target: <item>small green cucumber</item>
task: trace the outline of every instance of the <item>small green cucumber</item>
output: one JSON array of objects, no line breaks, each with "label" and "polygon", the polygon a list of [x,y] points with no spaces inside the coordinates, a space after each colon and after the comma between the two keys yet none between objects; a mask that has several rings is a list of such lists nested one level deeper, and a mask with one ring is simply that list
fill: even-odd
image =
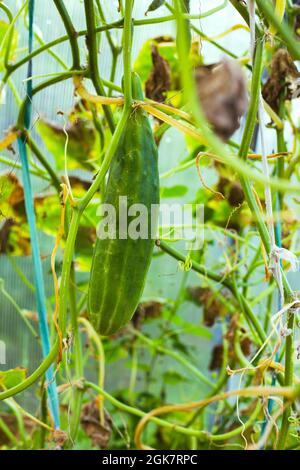
[{"label": "small green cucumber", "polygon": [[[92,324],[100,334],[105,336],[113,334],[130,321],[137,307],[143,291],[152,256],[154,246],[153,225],[157,224],[158,211],[150,210],[159,205],[159,181],[157,148],[149,120],[147,115],[143,109],[137,106],[133,110],[127,122],[111,164],[104,202],[113,206],[116,212],[116,227],[115,238],[97,238],[94,250],[89,287],[88,298],[89,313]],[[142,204],[147,210],[146,224],[147,228],[147,237],[134,239],[129,236],[123,240],[121,235],[121,222],[120,197],[126,197],[128,208],[136,204]],[[132,83],[133,99],[138,100],[143,100],[143,94],[140,79],[136,74],[132,74]],[[131,215],[128,219],[127,229],[136,217]]]}]

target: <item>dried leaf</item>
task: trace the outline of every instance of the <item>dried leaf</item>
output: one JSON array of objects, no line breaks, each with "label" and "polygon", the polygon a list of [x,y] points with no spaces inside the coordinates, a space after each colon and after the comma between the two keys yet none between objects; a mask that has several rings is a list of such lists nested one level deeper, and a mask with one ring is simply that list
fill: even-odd
[{"label": "dried leaf", "polygon": [[[298,12],[295,16],[294,29],[294,31],[297,37],[300,38],[300,15]],[[300,6],[300,0],[293,0],[292,3],[296,6]]]},{"label": "dried leaf", "polygon": [[149,6],[146,12],[145,11],[145,16],[147,16],[148,12],[154,11],[158,9],[160,7],[165,3],[165,0],[153,0]]},{"label": "dried leaf", "polygon": [[81,194],[89,190],[90,187],[92,183],[81,177],[75,176],[69,176],[69,181],[72,188],[72,191],[77,193],[78,192]]},{"label": "dried leaf", "polygon": [[10,251],[9,246],[9,237],[11,230],[11,229],[15,224],[14,220],[11,218],[7,218],[1,226],[0,224],[0,252],[1,254],[5,254],[9,252]]},{"label": "dried leaf", "polygon": [[[231,318],[226,336],[226,338],[229,343],[229,357],[236,359],[234,344],[236,334],[238,329],[239,329],[241,333],[245,334],[247,332],[242,328],[240,328],[238,322],[239,318],[238,315],[235,315]],[[250,356],[251,354],[252,343],[248,336],[243,336],[243,337],[240,341],[241,350],[245,356]]]},{"label": "dried leaf", "polygon": [[157,46],[153,43],[151,48],[152,54],[152,59],[153,67],[150,75],[146,83],[146,97],[159,102],[165,102],[165,93],[170,89],[171,85],[171,73],[169,64],[159,53]]},{"label": "dried leaf", "polygon": [[218,181],[217,191],[224,195],[232,207],[237,207],[244,202],[244,198],[245,199],[243,190],[239,182],[233,181],[223,176],[221,176],[219,182]]},{"label": "dried leaf", "polygon": [[[226,337],[229,343],[229,357],[235,360],[235,354],[234,343],[236,331],[238,327],[238,318],[235,314],[231,319]],[[223,344],[217,344],[213,349],[210,362],[209,369],[212,371],[221,369],[223,361],[223,353],[224,351]],[[251,353],[251,348],[252,344],[250,339],[246,335],[241,340],[240,344],[243,354],[248,357]],[[240,330],[243,332],[245,330]]]},{"label": "dried leaf", "polygon": [[81,424],[86,433],[91,439],[94,447],[105,449],[107,448],[111,436],[112,430],[112,421],[110,416],[106,411],[105,414],[104,424],[102,425],[100,421],[100,417],[99,404],[97,400],[91,401],[93,402],[88,403],[82,408],[81,419]]},{"label": "dried leaf", "polygon": [[245,198],[243,190],[240,184],[241,183],[236,182],[231,185],[228,197],[228,200],[231,206],[236,207],[240,206],[244,201]]},{"label": "dried leaf", "polygon": [[220,301],[216,298],[213,292],[208,288],[195,287],[190,289],[189,287],[188,292],[192,299],[199,305],[203,306],[203,310],[204,324],[209,327],[213,326],[217,318],[221,316],[224,308]]},{"label": "dried leaf", "polygon": [[220,370],[222,366],[223,358],[223,346],[224,345],[220,344],[214,347],[212,352],[211,359],[209,367],[209,370],[213,371],[216,370]]},{"label": "dried leaf", "polygon": [[291,235],[295,232],[298,222],[292,211],[290,211],[287,207],[283,209],[282,218],[282,244],[283,248],[290,249],[293,238]]},{"label": "dried leaf", "polygon": [[240,126],[240,119],[247,110],[248,102],[248,98],[245,78],[242,70],[238,62],[227,58],[218,63],[207,66],[200,66],[195,68],[195,77],[198,97],[206,117],[216,134],[226,142]]},{"label": "dried leaf", "polygon": [[25,212],[24,193],[23,188],[18,178],[14,173],[10,172],[11,173],[6,173],[0,176],[0,207],[1,215],[7,216],[12,215],[16,217],[20,216],[22,220],[25,220]]},{"label": "dried leaf", "polygon": [[23,187],[15,174],[11,172],[0,175],[0,252],[20,256],[29,255],[31,251],[25,208]]},{"label": "dried leaf", "polygon": [[279,49],[274,56],[271,65],[269,78],[263,88],[262,93],[265,100],[275,112],[278,112],[281,93],[284,92],[284,97],[286,100],[290,100],[294,97],[296,97],[299,91],[298,89],[299,85],[298,80],[300,75],[291,57],[286,49]]},{"label": "dried leaf", "polygon": [[[0,418],[3,420],[6,425],[15,436],[19,438],[19,433],[18,424],[16,416],[9,413],[3,412],[0,413]],[[23,420],[26,432],[30,435],[32,435],[32,434],[36,428],[36,424],[29,418],[25,416],[24,415]],[[9,440],[6,435],[5,433],[0,430],[0,446],[9,444]]]},{"label": "dried leaf", "polygon": [[295,19],[294,30],[297,37],[300,38],[300,14],[298,14]]},{"label": "dried leaf", "polygon": [[241,349],[242,351],[245,356],[250,356],[251,352],[251,348],[252,344],[250,339],[248,337],[244,337],[241,341]]},{"label": "dried leaf", "polygon": [[55,446],[55,450],[59,450],[63,448],[64,443],[66,442],[68,438],[68,434],[65,432],[59,429],[56,429],[53,434],[52,438],[52,442],[53,442]]},{"label": "dried leaf", "polygon": [[149,302],[140,303],[132,319],[132,321],[134,328],[139,329],[144,320],[150,318],[155,318],[160,317],[163,306],[160,302],[151,301]]},{"label": "dried leaf", "polygon": [[185,10],[187,13],[190,12],[190,0],[183,0],[183,5],[185,9]]}]

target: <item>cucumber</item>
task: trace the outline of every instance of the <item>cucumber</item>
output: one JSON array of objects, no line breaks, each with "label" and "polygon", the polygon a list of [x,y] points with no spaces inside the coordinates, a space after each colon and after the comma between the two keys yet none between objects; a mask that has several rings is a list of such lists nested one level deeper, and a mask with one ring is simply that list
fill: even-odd
[{"label": "cucumber", "polygon": [[[147,114],[138,106],[133,109],[127,122],[111,164],[104,200],[104,204],[111,204],[116,210],[116,238],[97,238],[93,255],[88,295],[88,309],[91,322],[100,335],[108,336],[116,332],[130,321],[138,305],[144,286],[151,260],[154,246],[154,237],[151,237],[151,230],[157,223],[158,211],[151,224],[151,206],[159,204],[159,182],[157,149],[153,134]],[[120,219],[119,215],[120,197],[127,197],[128,208],[134,204],[143,204],[148,212],[147,220],[148,224],[147,238],[127,239],[120,239]],[[138,75],[132,74],[132,91],[134,100],[143,100],[142,86]],[[128,227],[135,217],[131,215],[128,219]]]}]

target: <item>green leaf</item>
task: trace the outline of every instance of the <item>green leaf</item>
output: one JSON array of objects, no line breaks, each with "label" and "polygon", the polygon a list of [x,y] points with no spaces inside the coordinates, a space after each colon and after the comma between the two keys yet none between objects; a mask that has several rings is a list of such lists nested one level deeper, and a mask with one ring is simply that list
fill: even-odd
[{"label": "green leaf", "polygon": [[3,389],[9,389],[17,385],[25,380],[26,376],[26,369],[19,367],[18,368],[9,370],[7,371],[0,371],[0,388]]},{"label": "green leaf", "polygon": [[180,327],[184,330],[184,333],[206,338],[211,340],[212,336],[212,335],[208,328],[189,322],[185,320],[181,317],[176,315],[172,320],[172,323]]},{"label": "green leaf", "polygon": [[106,362],[109,363],[113,363],[124,359],[128,357],[128,352],[123,346],[122,348],[121,342],[119,342],[115,341],[113,345],[106,348]]},{"label": "green leaf", "polygon": [[146,16],[148,13],[149,12],[154,11],[156,10],[163,5],[164,5],[165,1],[166,0],[153,0],[145,13]]},{"label": "green leaf", "polygon": [[183,196],[188,193],[188,189],[186,186],[182,185],[174,185],[176,186],[168,187],[161,187],[161,197],[168,198],[182,197]]},{"label": "green leaf", "polygon": [[163,382],[167,384],[170,384],[175,385],[181,382],[185,382],[188,380],[183,375],[175,371],[167,371],[167,372],[163,374]]},{"label": "green leaf", "polygon": [[53,194],[53,195],[37,197],[35,199],[35,208],[37,220],[37,226],[40,230],[49,235],[56,236],[60,225],[60,218],[61,208],[57,194]]}]

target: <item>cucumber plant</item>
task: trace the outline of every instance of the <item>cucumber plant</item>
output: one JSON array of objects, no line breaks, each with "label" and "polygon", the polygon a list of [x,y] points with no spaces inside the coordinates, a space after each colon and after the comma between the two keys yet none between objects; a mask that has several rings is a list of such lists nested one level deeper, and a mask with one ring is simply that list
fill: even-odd
[{"label": "cucumber plant", "polygon": [[[0,140],[0,164],[6,169],[0,177],[0,253],[9,260],[17,280],[39,295],[38,311],[47,310],[47,318],[30,313],[36,308],[14,287],[19,285],[0,280],[0,294],[5,302],[3,310],[18,314],[26,338],[44,348],[40,365],[27,373],[21,364],[12,364],[0,371],[0,398],[6,408],[0,408],[0,448],[29,448],[192,449],[244,448],[261,449],[299,449],[299,358],[297,312],[300,306],[296,279],[287,271],[298,268],[299,192],[299,127],[293,101],[299,94],[299,1],[271,0],[226,1],[200,13],[197,0],[151,1],[120,0],[110,23],[111,2],[84,0],[75,4],[86,23],[79,31],[71,9],[74,2],[63,0],[48,2],[65,29],[65,34],[46,42],[34,24],[33,0],[17,4],[9,0],[0,1],[0,97],[10,94],[19,111]],[[74,94],[74,105],[68,115],[60,109],[54,123],[45,118],[37,127],[40,141],[30,125],[31,104],[51,93],[58,99],[56,85],[66,82]],[[158,226],[158,214],[151,207],[175,201],[182,206],[189,202],[193,209],[191,221]],[[43,263],[53,277],[52,295],[42,298],[42,275],[37,275],[33,286],[19,265],[19,256],[32,254],[37,274]],[[195,250],[182,248],[191,239],[180,229],[194,230],[197,204],[204,204],[204,243]],[[115,211],[115,228],[111,237],[102,236],[103,210],[109,206]],[[156,26],[157,35],[144,43],[137,55],[133,46],[138,30]],[[41,408],[33,411],[15,401],[17,394],[29,395],[38,392]],[[53,73],[35,76],[35,64],[46,54],[52,55]],[[226,47],[225,37],[232,33],[250,44],[245,53]],[[51,250],[42,244],[40,257],[35,227],[50,238]],[[137,221],[138,205],[147,209],[144,237]],[[17,40],[26,27],[29,38],[29,50],[24,52]],[[122,226],[122,197],[134,209]],[[213,33],[204,33],[197,22],[215,19]],[[31,201],[30,184],[37,179],[44,190]],[[205,41],[219,53],[220,59],[216,64],[202,46]],[[240,21],[223,31],[220,18],[235,18],[238,13]],[[26,94],[17,84],[26,64],[28,68]],[[56,48],[62,46],[70,51],[71,61],[69,66]],[[109,74],[103,75],[103,55],[111,60]],[[11,162],[19,140],[22,159]],[[241,385],[233,389],[228,380],[237,375]],[[160,432],[143,432],[149,421]],[[131,237],[128,230],[135,224],[139,236]],[[17,175],[20,169],[25,176],[23,188]],[[273,140],[272,149],[267,148],[267,137]],[[45,336],[45,318],[51,332]],[[36,331],[44,332],[41,343]],[[240,125],[239,134],[231,135]],[[32,427],[23,425],[30,419]]]}]

